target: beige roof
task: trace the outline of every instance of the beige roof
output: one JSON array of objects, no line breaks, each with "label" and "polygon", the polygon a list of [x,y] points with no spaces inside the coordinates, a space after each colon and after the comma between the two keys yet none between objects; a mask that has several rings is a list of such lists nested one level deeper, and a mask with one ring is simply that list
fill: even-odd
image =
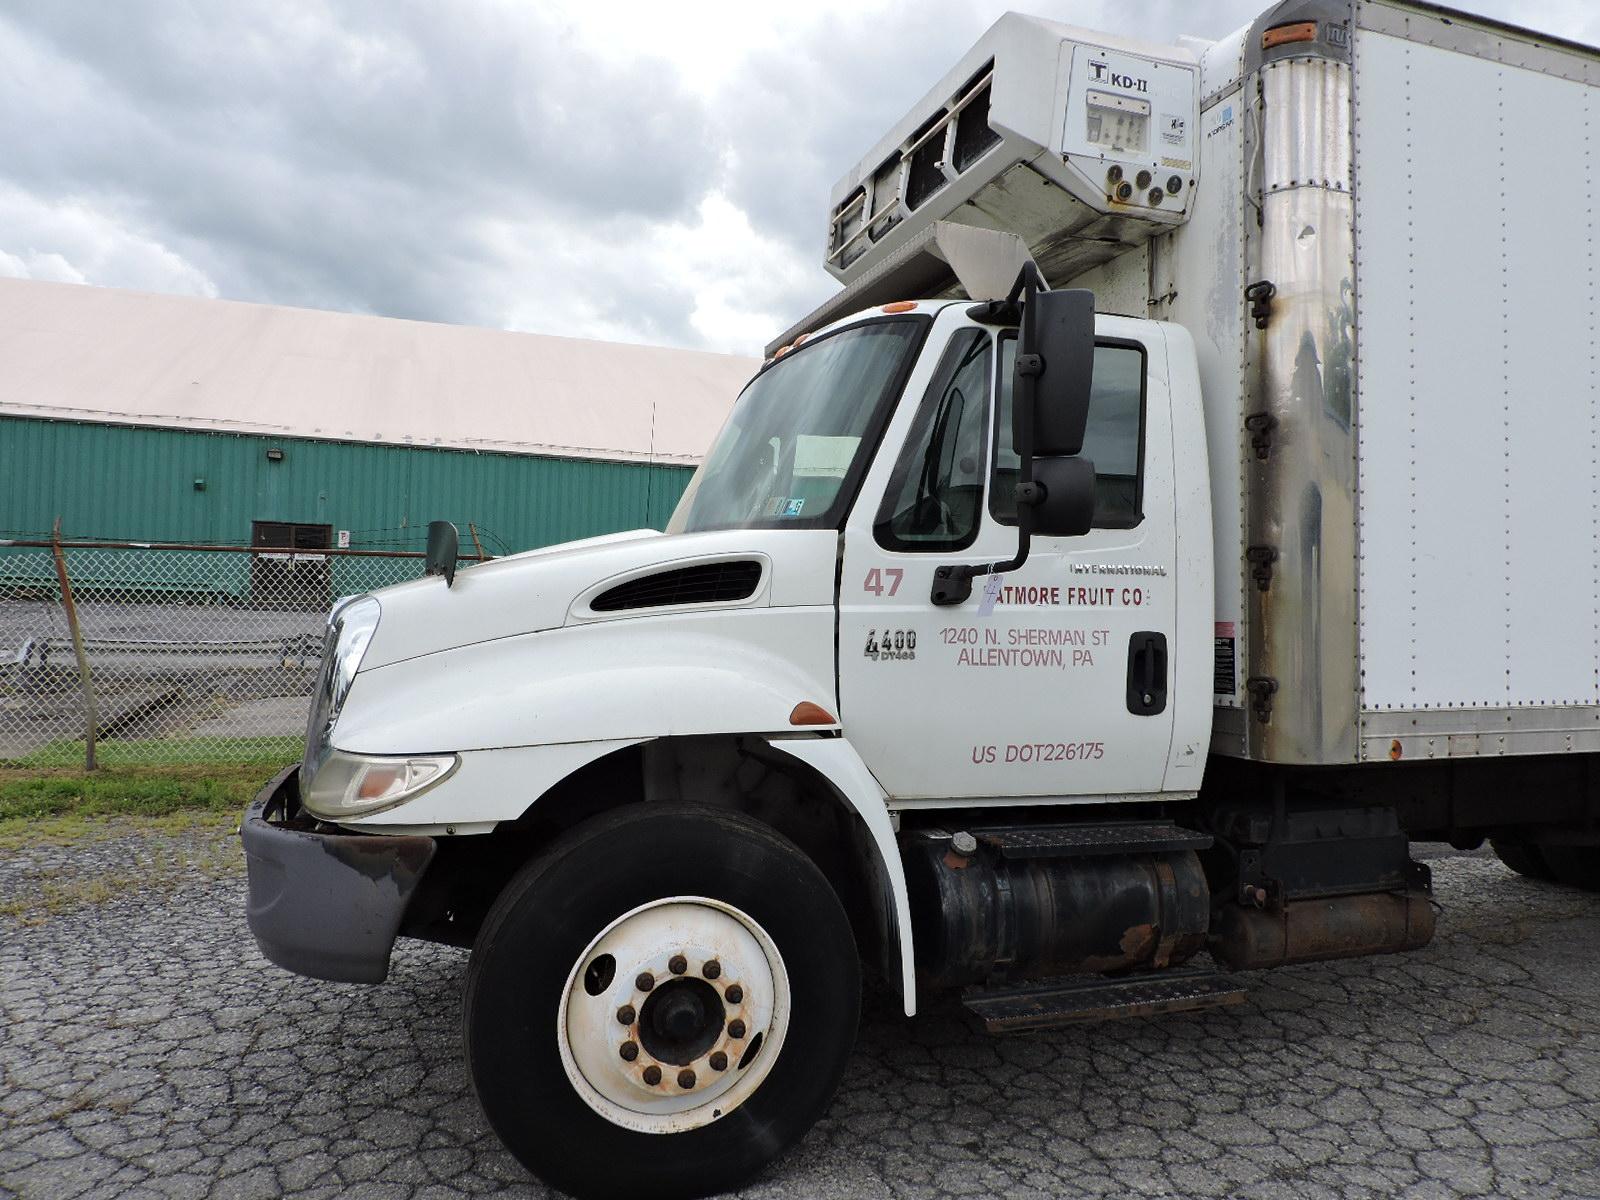
[{"label": "beige roof", "polygon": [[726,355],[0,277],[0,414],[367,442],[451,447],[615,460],[697,463],[759,360]]}]

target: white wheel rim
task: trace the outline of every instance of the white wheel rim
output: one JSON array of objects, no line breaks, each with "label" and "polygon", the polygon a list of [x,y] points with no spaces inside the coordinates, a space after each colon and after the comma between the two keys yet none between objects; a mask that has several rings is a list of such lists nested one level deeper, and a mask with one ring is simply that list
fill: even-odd
[{"label": "white wheel rim", "polygon": [[[593,939],[569,972],[557,1017],[557,1037],[562,1061],[572,1086],[590,1107],[617,1126],[648,1133],[675,1133],[705,1126],[734,1110],[756,1091],[777,1060],[790,1020],[789,979],[776,945],[756,921],[730,904],[704,897],[673,897],[650,902],[620,916]],[[679,1043],[660,1033],[669,1004],[701,1014],[694,1037]],[[596,993],[589,989],[605,977],[605,957],[610,956],[610,975]]]}]

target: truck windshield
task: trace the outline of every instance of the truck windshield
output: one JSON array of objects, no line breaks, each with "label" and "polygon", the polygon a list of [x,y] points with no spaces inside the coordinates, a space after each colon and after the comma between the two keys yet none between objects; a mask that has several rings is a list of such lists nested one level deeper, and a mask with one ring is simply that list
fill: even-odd
[{"label": "truck windshield", "polygon": [[756,376],[739,397],[700,469],[695,473],[667,527],[668,534],[742,527],[821,527],[839,524],[889,409],[929,322],[927,317],[912,316],[877,320],[846,328],[798,348]]}]

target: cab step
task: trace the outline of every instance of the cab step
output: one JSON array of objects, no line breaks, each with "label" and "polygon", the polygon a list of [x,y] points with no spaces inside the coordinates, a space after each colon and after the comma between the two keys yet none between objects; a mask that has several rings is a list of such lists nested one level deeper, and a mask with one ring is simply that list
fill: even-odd
[{"label": "cab step", "polygon": [[1213,842],[1211,836],[1167,822],[1114,822],[1099,824],[1068,824],[981,828],[970,830],[980,844],[990,847],[1007,859],[1082,857],[1156,853],[1209,849]]},{"label": "cab step", "polygon": [[1080,981],[1053,981],[1007,989],[987,990],[970,989],[963,997],[964,1006],[979,1019],[989,1033],[1013,1033],[1056,1028],[1073,1023],[1147,1016],[1235,1005],[1244,1002],[1247,989],[1225,975],[1201,969],[1185,969],[1117,979],[1093,978]]}]

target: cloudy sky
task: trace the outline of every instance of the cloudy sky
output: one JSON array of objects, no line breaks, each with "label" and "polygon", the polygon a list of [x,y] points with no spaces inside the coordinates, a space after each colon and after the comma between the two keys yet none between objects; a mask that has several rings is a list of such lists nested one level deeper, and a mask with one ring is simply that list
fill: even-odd
[{"label": "cloudy sky", "polygon": [[[1009,7],[1152,40],[1222,35],[1254,18],[1267,0],[812,0],[804,4],[590,0],[194,0],[0,0],[0,274],[752,354],[833,289],[819,262],[830,185]],[[1570,38],[1600,44],[1600,7],[1591,0],[1480,0],[1483,10]]]}]

